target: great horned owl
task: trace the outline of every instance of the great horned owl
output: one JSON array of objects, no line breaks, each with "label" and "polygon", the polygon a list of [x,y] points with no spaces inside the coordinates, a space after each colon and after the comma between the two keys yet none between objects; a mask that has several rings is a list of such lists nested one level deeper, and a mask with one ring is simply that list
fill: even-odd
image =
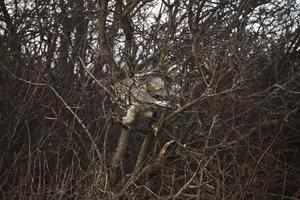
[{"label": "great horned owl", "polygon": [[164,82],[162,78],[158,77],[150,77],[145,78],[135,77],[130,79],[124,80],[116,84],[115,87],[116,92],[121,101],[125,102],[127,108],[126,111],[126,116],[122,118],[122,124],[128,125],[132,123],[137,117],[141,117],[152,118],[155,111],[158,107],[170,107],[170,103],[166,100],[161,100],[157,98],[160,98],[164,99],[168,96],[168,92]]}]

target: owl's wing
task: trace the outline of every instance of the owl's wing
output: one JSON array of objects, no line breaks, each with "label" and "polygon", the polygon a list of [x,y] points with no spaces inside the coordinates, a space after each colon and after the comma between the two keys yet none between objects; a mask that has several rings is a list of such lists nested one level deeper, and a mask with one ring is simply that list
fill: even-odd
[{"label": "owl's wing", "polygon": [[134,99],[135,100],[141,103],[152,104],[157,105],[163,107],[169,107],[169,102],[165,101],[161,101],[156,99],[149,94],[146,89],[147,88],[141,87],[139,87],[132,90],[132,95]]}]

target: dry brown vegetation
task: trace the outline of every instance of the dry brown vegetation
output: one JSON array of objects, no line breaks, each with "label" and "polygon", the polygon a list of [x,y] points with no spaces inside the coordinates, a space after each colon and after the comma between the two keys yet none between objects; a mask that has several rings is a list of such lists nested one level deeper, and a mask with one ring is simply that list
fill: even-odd
[{"label": "dry brown vegetation", "polygon": [[[0,199],[205,199],[300,199],[300,125],[300,9],[295,0],[284,1],[276,0],[227,0],[223,1],[203,0],[111,0],[36,1],[24,0],[0,0],[0,183]],[[125,77],[131,77],[139,71],[150,67],[158,69],[163,76],[168,76],[169,84],[178,86],[177,103],[180,107],[162,110],[155,121],[155,131],[150,128],[132,129],[121,125],[120,120],[124,113],[115,100],[116,95],[111,86]],[[167,72],[172,68],[175,73]]]}]

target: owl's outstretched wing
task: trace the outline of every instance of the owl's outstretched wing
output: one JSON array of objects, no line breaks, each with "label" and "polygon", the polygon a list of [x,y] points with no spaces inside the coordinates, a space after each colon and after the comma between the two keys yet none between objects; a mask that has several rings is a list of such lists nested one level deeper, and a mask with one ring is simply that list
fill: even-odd
[{"label": "owl's outstretched wing", "polygon": [[133,101],[137,101],[139,103],[153,104],[156,105],[163,107],[169,107],[169,102],[165,101],[158,100],[151,96],[147,91],[145,87],[137,87],[139,88],[134,88],[132,91],[132,97],[134,98]]}]

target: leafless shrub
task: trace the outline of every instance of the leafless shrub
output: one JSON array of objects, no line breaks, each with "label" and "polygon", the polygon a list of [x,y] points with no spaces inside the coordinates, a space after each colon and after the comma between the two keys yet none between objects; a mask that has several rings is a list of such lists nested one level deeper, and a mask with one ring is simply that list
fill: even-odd
[{"label": "leafless shrub", "polygon": [[[300,48],[299,7],[296,1],[259,0],[251,1],[208,1],[183,1],[175,0],[151,1],[129,0],[125,2],[117,0],[57,1],[22,1],[0,0],[0,125],[1,129],[0,190],[1,199],[188,199],[299,199],[299,101],[300,91],[299,52]],[[130,106],[120,104],[120,95],[112,89],[123,80],[130,80],[138,74],[154,72],[165,82],[169,95],[164,96],[168,108],[155,107],[145,126],[138,126],[144,117],[138,116],[136,122],[127,126],[121,120]]]}]

